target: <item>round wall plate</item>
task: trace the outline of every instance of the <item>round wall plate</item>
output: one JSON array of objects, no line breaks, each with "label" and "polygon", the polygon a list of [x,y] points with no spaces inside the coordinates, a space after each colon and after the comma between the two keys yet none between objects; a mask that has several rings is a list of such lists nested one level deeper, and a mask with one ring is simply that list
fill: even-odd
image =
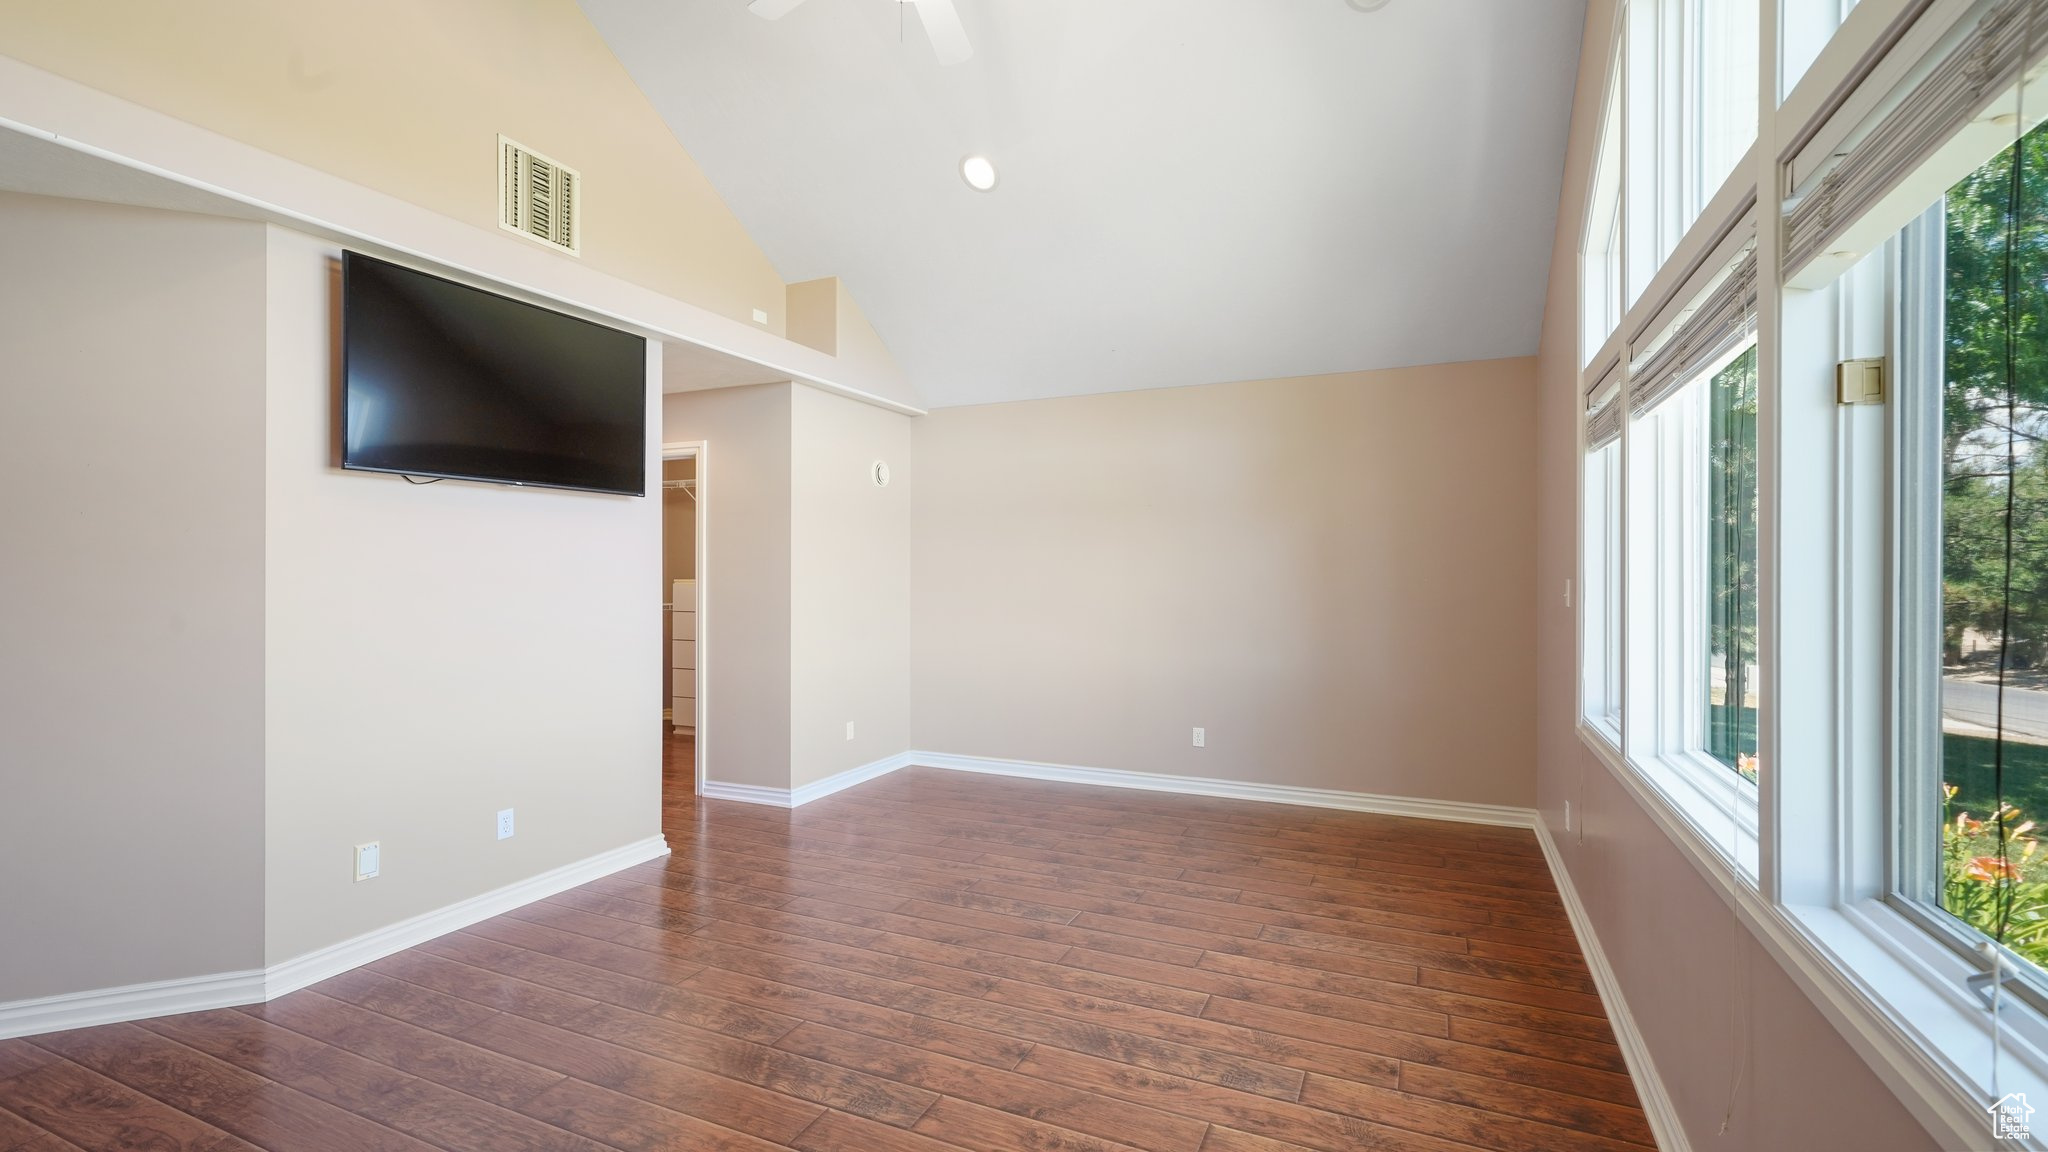
[{"label": "round wall plate", "polygon": [[890,482],[891,474],[888,464],[882,460],[875,460],[871,466],[871,479],[876,487],[886,487]]}]

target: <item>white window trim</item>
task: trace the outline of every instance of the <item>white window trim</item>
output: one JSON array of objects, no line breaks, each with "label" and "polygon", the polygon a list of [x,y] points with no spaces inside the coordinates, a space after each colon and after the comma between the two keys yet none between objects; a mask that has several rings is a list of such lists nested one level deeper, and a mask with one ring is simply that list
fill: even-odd
[{"label": "white window trim", "polygon": [[1757,790],[1721,762],[1697,750],[1689,749],[1636,763],[1637,769],[1650,779],[1711,845],[1739,869],[1744,883],[1755,884],[1759,847],[1759,808]]},{"label": "white window trim", "polygon": [[[1801,980],[1840,1004],[1850,1035],[1862,1037],[1883,1063],[1875,1065],[1891,1087],[1934,1131],[1944,1127],[1975,1144],[1987,1136],[1986,1101],[2017,1090],[2034,1099],[2048,1098],[2048,1022],[2012,994],[2003,997],[2004,1034],[1996,1094],[1988,1074],[1992,1061],[1991,1014],[1965,990],[1964,981],[1975,969],[1911,918],[1878,899],[1865,899],[1834,906],[1780,905],[1771,922],[1760,923],[1767,944],[1792,966],[1810,969]],[[2038,1139],[2002,1145],[2038,1149],[2048,1146]]]},{"label": "white window trim", "polygon": [[1581,720],[1580,727],[1582,738],[1598,743],[1606,756],[1618,758],[1621,738],[1620,726],[1604,717],[1586,717]]}]

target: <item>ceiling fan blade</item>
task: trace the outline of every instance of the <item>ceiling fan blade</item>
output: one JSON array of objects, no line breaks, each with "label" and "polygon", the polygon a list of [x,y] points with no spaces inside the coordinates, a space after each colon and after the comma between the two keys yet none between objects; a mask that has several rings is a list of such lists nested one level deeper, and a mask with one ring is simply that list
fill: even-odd
[{"label": "ceiling fan blade", "polygon": [[769,20],[777,20],[801,4],[805,0],[751,0],[748,6],[749,10],[759,17]]},{"label": "ceiling fan blade", "polygon": [[[910,0],[915,4],[940,65],[951,65],[960,63],[971,57],[973,50],[954,6],[953,0]],[[765,3],[773,0],[756,0]]]}]

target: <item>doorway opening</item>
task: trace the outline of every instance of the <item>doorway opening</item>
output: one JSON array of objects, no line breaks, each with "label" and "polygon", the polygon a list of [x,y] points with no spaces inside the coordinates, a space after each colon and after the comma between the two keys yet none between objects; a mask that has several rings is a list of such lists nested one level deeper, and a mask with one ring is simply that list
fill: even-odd
[{"label": "doorway opening", "polygon": [[704,776],[704,659],[705,444],[701,441],[663,444],[661,453],[663,665],[663,807],[670,807],[671,798],[701,795]]}]

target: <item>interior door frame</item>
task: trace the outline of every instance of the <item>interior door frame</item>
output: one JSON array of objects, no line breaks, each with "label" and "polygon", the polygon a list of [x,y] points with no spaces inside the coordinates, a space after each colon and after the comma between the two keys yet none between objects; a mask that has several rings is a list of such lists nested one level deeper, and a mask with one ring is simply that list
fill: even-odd
[{"label": "interior door frame", "polygon": [[695,547],[694,576],[697,602],[695,628],[696,689],[693,722],[694,739],[694,794],[703,795],[709,751],[708,712],[708,648],[710,589],[708,554],[709,499],[707,441],[664,442],[661,446],[661,460],[695,459],[696,512],[694,517]]}]

